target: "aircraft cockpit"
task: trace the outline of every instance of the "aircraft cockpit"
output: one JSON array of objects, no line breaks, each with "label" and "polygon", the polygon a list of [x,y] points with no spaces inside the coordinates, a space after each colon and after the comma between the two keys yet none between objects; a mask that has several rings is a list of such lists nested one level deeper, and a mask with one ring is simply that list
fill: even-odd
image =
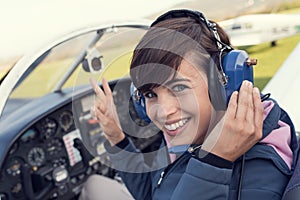
[{"label": "aircraft cockpit", "polygon": [[31,199],[35,200],[56,199],[75,199],[79,196],[82,186],[89,176],[93,174],[100,174],[114,179],[118,176],[110,163],[106,152],[103,146],[105,139],[100,126],[91,116],[90,109],[96,96],[88,82],[91,76],[100,83],[103,76],[107,78],[112,89],[121,124],[125,131],[136,134],[130,136],[139,148],[143,151],[152,151],[149,146],[162,138],[154,127],[152,132],[147,132],[140,128],[132,118],[130,98],[130,86],[131,82],[128,76],[130,59],[133,48],[148,28],[147,23],[143,22],[138,23],[90,27],[83,30],[73,32],[47,44],[28,54],[19,60],[2,81],[0,87],[1,98],[0,103],[0,199]]}]

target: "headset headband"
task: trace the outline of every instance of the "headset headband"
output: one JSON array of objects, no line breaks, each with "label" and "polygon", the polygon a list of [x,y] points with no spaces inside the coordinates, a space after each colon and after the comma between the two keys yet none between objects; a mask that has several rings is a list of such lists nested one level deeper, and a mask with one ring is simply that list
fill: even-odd
[{"label": "headset headband", "polygon": [[225,74],[222,66],[221,59],[222,54],[224,50],[230,51],[234,49],[233,48],[227,44],[223,43],[220,39],[219,35],[217,31],[217,27],[215,23],[213,23],[206,19],[203,13],[196,11],[184,9],[181,9],[177,10],[171,10],[160,16],[151,24],[151,27],[162,21],[169,19],[176,18],[191,18],[197,21],[199,24],[204,23],[212,33],[216,41],[216,44],[218,49],[220,53],[219,55],[219,59],[220,63],[217,66],[219,72],[218,77],[220,82],[223,86],[227,85],[228,81],[228,77]]},{"label": "headset headband", "polygon": [[209,29],[213,34],[216,40],[217,46],[219,50],[226,49],[230,50],[234,49],[230,46],[226,44],[221,41],[219,36],[217,32],[217,29],[216,24],[211,22],[205,18],[204,14],[198,11],[194,11],[185,9],[181,9],[179,10],[172,10],[158,17],[151,25],[151,27],[162,21],[173,18],[191,18],[195,20],[200,24],[200,23],[204,23]]}]

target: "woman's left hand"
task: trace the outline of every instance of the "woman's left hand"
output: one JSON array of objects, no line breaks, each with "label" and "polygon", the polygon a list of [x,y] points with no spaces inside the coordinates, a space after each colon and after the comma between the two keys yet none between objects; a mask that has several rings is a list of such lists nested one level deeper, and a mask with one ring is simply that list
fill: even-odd
[{"label": "woman's left hand", "polygon": [[252,83],[248,81],[244,81],[241,87],[239,92],[234,92],[231,97],[228,106],[227,110],[224,117],[220,122],[213,130],[203,143],[202,148],[207,151],[219,156],[225,159],[233,162],[247,151],[252,147],[262,138],[263,116],[263,105],[261,101],[259,89],[253,87]]}]

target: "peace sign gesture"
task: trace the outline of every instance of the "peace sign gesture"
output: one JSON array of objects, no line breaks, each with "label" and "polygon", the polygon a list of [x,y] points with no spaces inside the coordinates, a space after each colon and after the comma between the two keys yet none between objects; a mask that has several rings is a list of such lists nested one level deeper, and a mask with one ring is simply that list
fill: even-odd
[{"label": "peace sign gesture", "polygon": [[104,77],[102,80],[103,90],[99,87],[96,81],[92,78],[90,78],[90,83],[93,88],[96,95],[96,98],[94,102],[94,106],[91,109],[91,113],[92,115],[100,125],[105,135],[105,136],[112,146],[113,145],[114,145],[121,141],[125,138],[125,135],[122,130],[121,127],[114,102],[113,99],[112,92],[106,79]]}]

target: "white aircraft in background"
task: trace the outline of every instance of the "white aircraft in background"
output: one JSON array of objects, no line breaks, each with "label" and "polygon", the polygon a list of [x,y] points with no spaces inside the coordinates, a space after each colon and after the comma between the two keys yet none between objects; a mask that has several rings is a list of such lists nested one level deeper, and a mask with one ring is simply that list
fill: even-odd
[{"label": "white aircraft in background", "polygon": [[223,21],[218,22],[224,29],[231,38],[231,42],[233,46],[248,46],[255,45],[267,42],[271,42],[271,46],[275,46],[277,40],[294,35],[300,33],[300,14],[252,14],[250,15],[245,15],[241,16],[231,19]]}]

